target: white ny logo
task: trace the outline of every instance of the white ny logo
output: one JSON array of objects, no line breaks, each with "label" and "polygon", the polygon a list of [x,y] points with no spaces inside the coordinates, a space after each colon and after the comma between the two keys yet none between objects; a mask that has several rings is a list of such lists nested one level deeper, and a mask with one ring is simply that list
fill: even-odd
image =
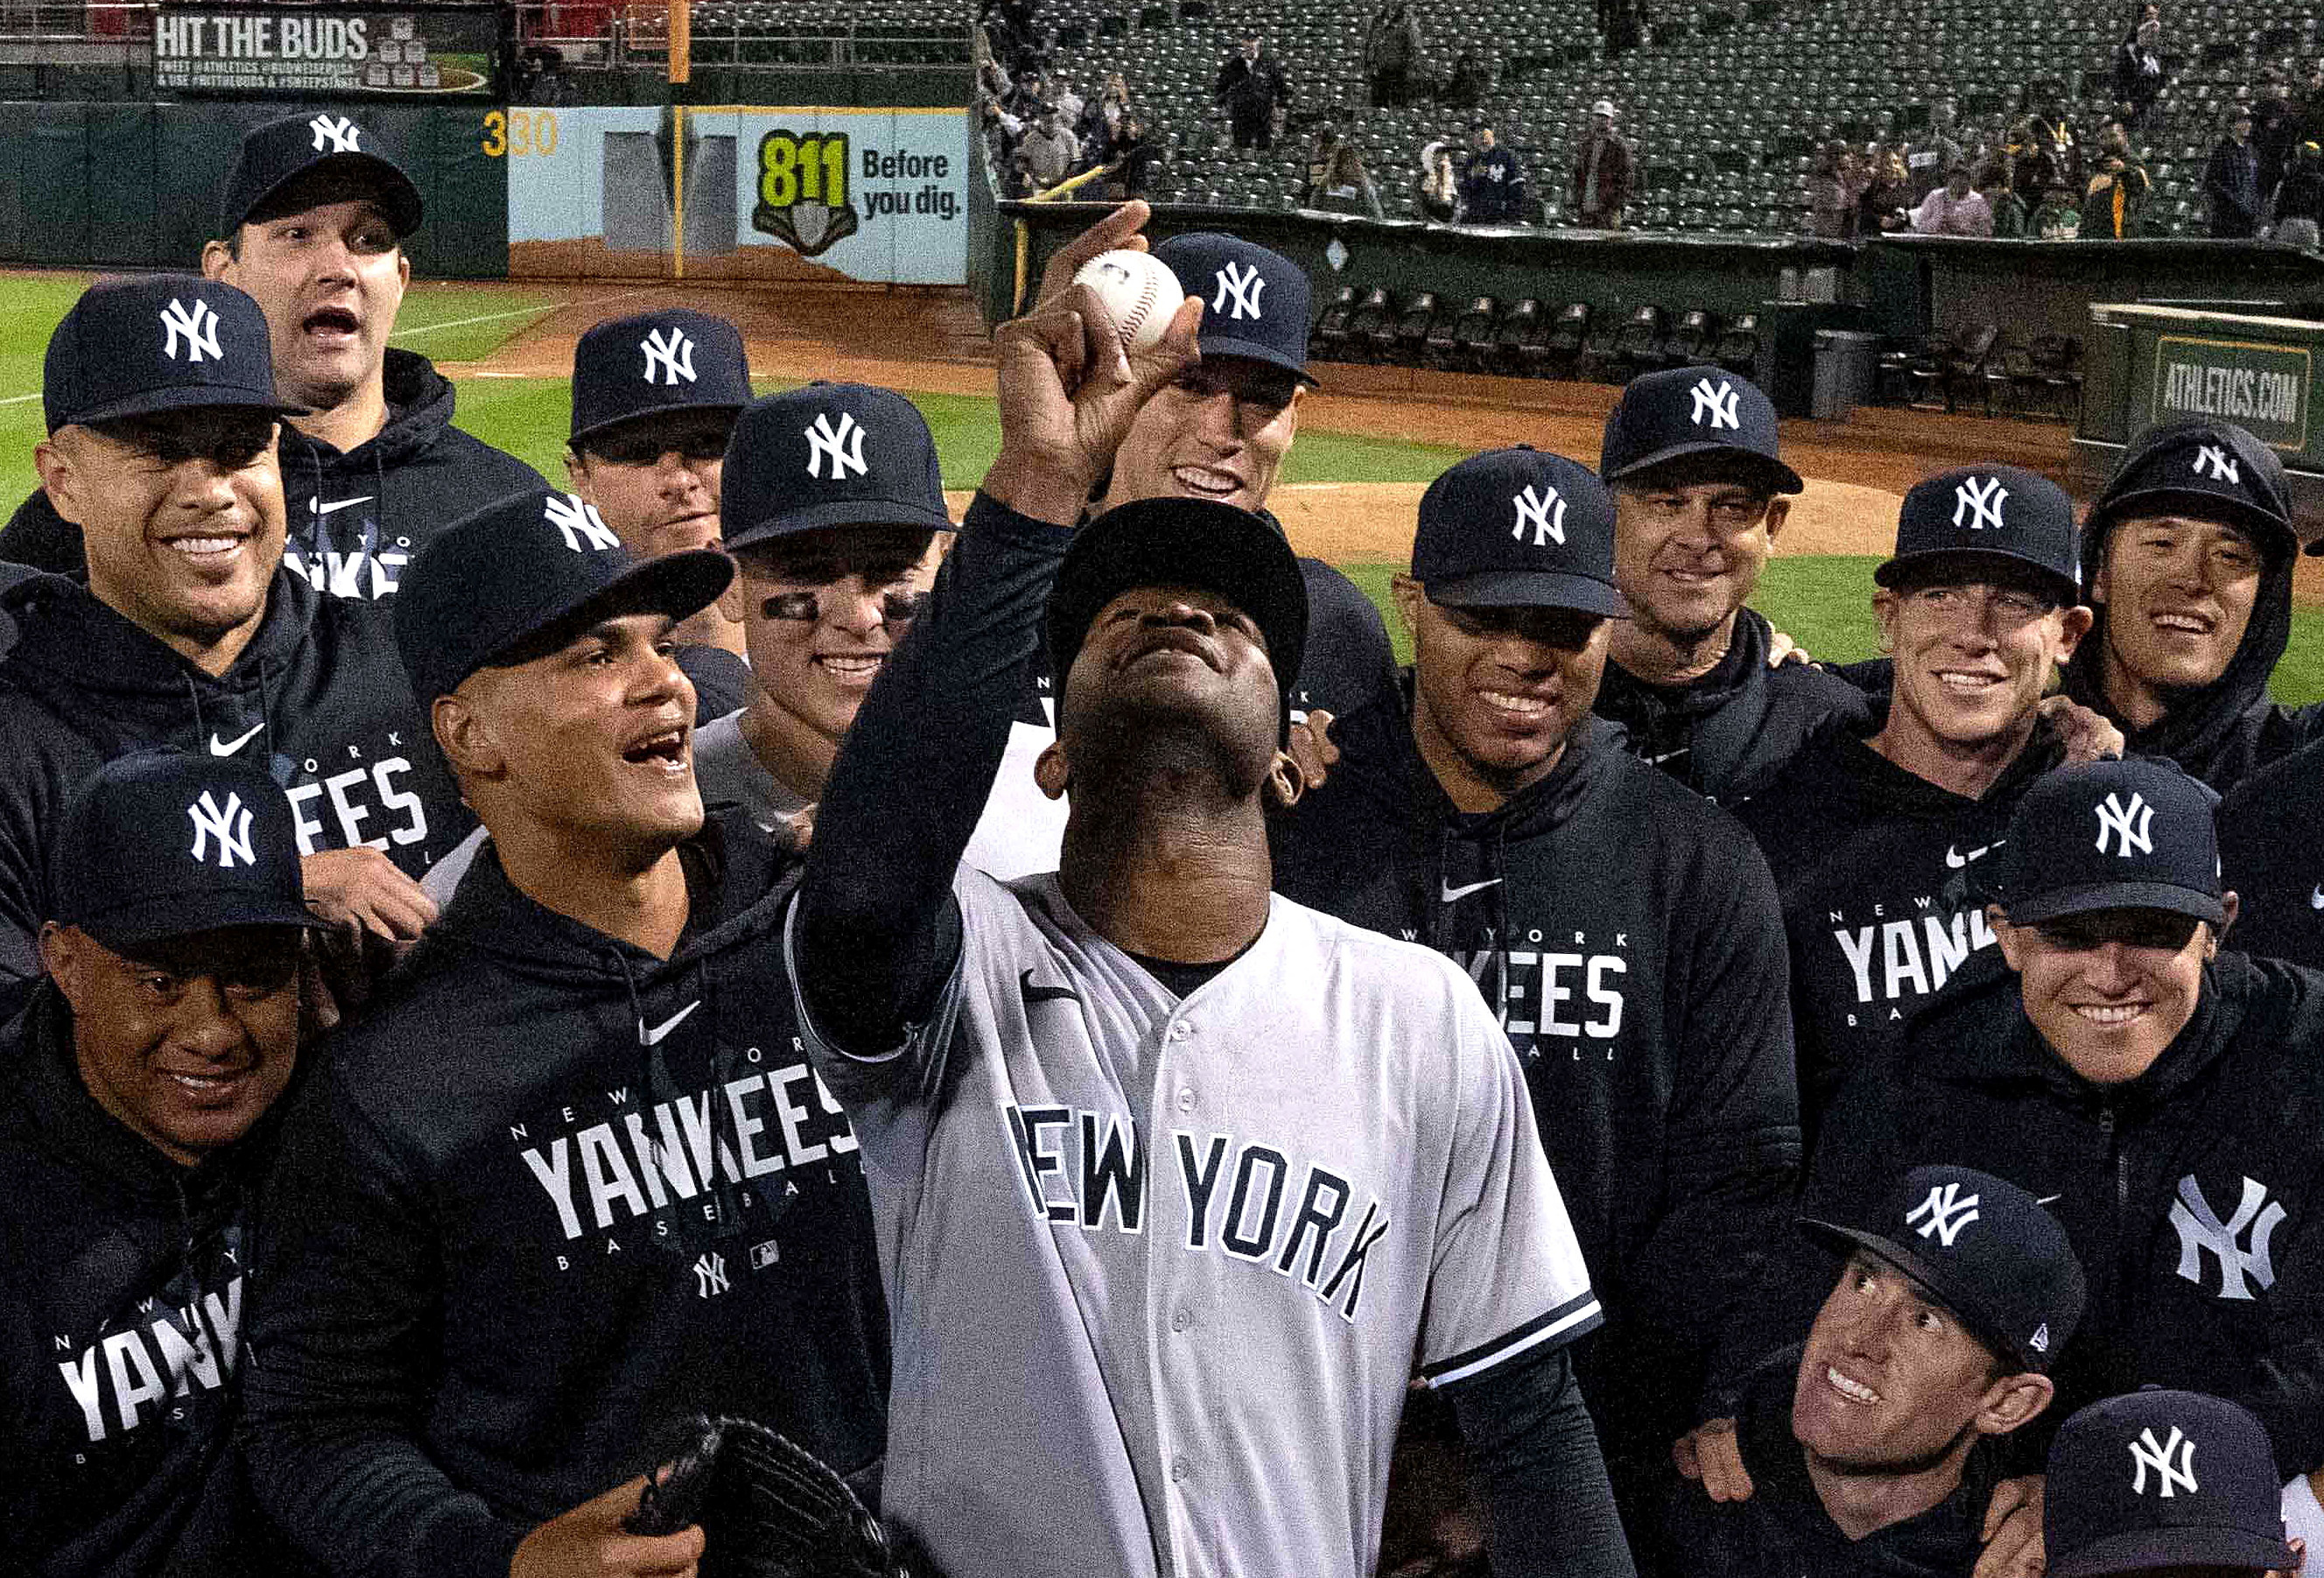
[{"label": "white ny logo", "polygon": [[2144,802],[2142,795],[2135,791],[2126,806],[2111,791],[2103,803],[2093,808],[2100,823],[2094,846],[2099,854],[2106,854],[2110,835],[2116,843],[2115,855],[2126,859],[2135,852],[2152,854],[2151,825],[2153,807]]},{"label": "white ny logo", "polygon": [[160,316],[166,331],[165,355],[177,360],[181,338],[186,346],[186,361],[198,365],[205,357],[222,360],[222,353],[217,335],[217,316],[207,302],[197,297],[190,311],[180,299],[173,298]]},{"label": "white ny logo", "polygon": [[1690,420],[1698,427],[1707,423],[1713,430],[1739,429],[1739,393],[1731,383],[1722,380],[1715,388],[1708,377],[1700,379],[1691,391],[1693,401]]},{"label": "white ny logo", "polygon": [[1981,479],[1972,476],[1957,485],[1952,523],[1957,528],[1966,525],[1969,530],[2001,529],[2006,525],[2001,508],[2008,494],[1999,477]]},{"label": "white ny logo", "polygon": [[2156,1472],[2160,1498],[2171,1499],[2181,1488],[2191,1493],[2200,1490],[2190,1464],[2195,1444],[2179,1426],[2172,1426],[2168,1441],[2158,1443],[2151,1427],[2143,1429],[2139,1438],[2127,1444],[2135,1467],[2133,1493],[2144,1495],[2149,1468]]},{"label": "white ny logo", "polygon": [[[2272,1233],[2288,1214],[2281,1202],[2268,1202],[2264,1185],[2245,1176],[2241,1199],[2233,1218],[2223,1224],[2209,1206],[2192,1174],[2182,1177],[2168,1217],[2181,1239],[2181,1253],[2176,1271],[2183,1279],[2202,1285],[2202,1253],[2207,1250],[2218,1258],[2222,1273],[2221,1298],[2247,1301],[2254,1297],[2246,1281],[2246,1275],[2265,1291],[2274,1283],[2270,1246]],[[2245,1251],[2239,1241],[2248,1228],[2252,1248]]]},{"label": "white ny logo", "polygon": [[2197,475],[2232,485],[2240,485],[2239,465],[2221,447],[2203,446],[2199,448],[2192,469]]},{"label": "white ny logo", "polygon": [[187,808],[195,831],[189,855],[198,862],[208,862],[207,850],[212,838],[217,844],[217,864],[223,870],[232,870],[238,860],[244,865],[254,864],[255,855],[250,835],[253,812],[241,804],[238,794],[231,792],[224,807],[218,806],[210,791],[205,790],[197,801]]},{"label": "white ny logo", "polygon": [[1230,260],[1215,275],[1216,289],[1212,306],[1213,311],[1226,312],[1234,319],[1261,318],[1259,297],[1267,282],[1255,265],[1240,265]]},{"label": "white ny logo", "polygon": [[1925,1200],[1905,1214],[1908,1226],[1919,1222],[1918,1234],[1925,1239],[1934,1235],[1950,1250],[1961,1232],[1981,1214],[1978,1209],[1980,1196],[1974,1195],[1960,1199],[1959,1183],[1948,1183],[1932,1187]]},{"label": "white ny logo", "polygon": [[1563,525],[1568,505],[1555,487],[1545,488],[1545,497],[1529,484],[1520,494],[1511,499],[1516,510],[1516,520],[1512,529],[1512,538],[1523,542],[1529,526],[1532,530],[1532,546],[1542,547],[1546,540],[1553,540],[1561,546],[1566,541]]},{"label": "white ny logo", "polygon": [[844,480],[850,475],[863,475],[868,469],[862,457],[862,429],[851,413],[842,412],[835,429],[827,413],[819,413],[804,433],[811,447],[807,468],[812,478],[823,479],[823,462],[828,457],[833,482]]},{"label": "white ny logo", "polygon": [[545,519],[558,530],[569,549],[577,553],[594,550],[610,550],[618,547],[618,537],[605,525],[595,508],[572,494],[550,495],[545,502]]},{"label": "white ny logo", "polygon": [[360,128],[347,117],[335,117],[326,113],[313,117],[309,124],[313,134],[312,150],[323,151],[327,144],[332,152],[359,152]]},{"label": "white ny logo", "polygon": [[643,381],[650,384],[655,382],[657,367],[660,368],[664,385],[675,386],[682,380],[689,384],[697,381],[693,363],[694,342],[674,325],[665,330],[650,333],[639,346],[646,357]]},{"label": "white ny logo", "polygon": [[697,1297],[706,1299],[728,1291],[730,1284],[722,1256],[715,1252],[706,1252],[691,1266],[697,1281]]}]

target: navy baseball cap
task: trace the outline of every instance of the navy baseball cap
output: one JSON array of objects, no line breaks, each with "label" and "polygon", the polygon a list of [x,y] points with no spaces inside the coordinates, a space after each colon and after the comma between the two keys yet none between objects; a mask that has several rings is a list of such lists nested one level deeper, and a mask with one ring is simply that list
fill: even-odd
[{"label": "navy baseball cap", "polygon": [[2172,513],[2218,520],[2250,531],[2264,550],[2287,556],[2299,549],[2287,482],[2281,460],[2271,448],[2243,428],[2225,421],[2191,420],[2164,424],[2150,429],[2127,447],[2109,482],[2089,509],[2085,531],[2094,537],[2126,516]]},{"label": "navy baseball cap", "polygon": [[2023,1371],[2048,1373],[2079,1324],[2087,1295],[2085,1276],[2061,1226],[2027,1191],[1991,1175],[1959,1166],[1925,1166],[1907,1171],[1864,1226],[1804,1217],[1798,1223],[1803,1234],[1843,1254],[1861,1247],[1908,1274],[1962,1320],[1997,1355]]},{"label": "navy baseball cap", "polygon": [[455,689],[479,668],[516,664],[544,654],[604,618],[655,611],[680,620],[712,604],[733,577],[733,563],[716,549],[685,550],[642,562],[631,556],[591,506],[576,495],[535,488],[503,499],[450,524],[417,554],[402,577],[393,616],[398,650],[422,707]]},{"label": "navy baseball cap", "polygon": [[721,317],[685,309],[667,309],[598,323],[576,342],[571,386],[572,404],[570,442],[580,447],[588,436],[609,426],[640,417],[700,409],[739,411],[753,400],[743,344],[736,327]]},{"label": "navy baseball cap", "polygon": [[235,287],[195,275],[158,275],[94,284],[74,304],[49,339],[44,364],[42,398],[47,429],[177,410],[225,407],[293,415],[304,410],[278,399],[274,384],[268,326],[255,300]]},{"label": "navy baseball cap", "polygon": [[[265,123],[245,134],[221,189],[218,236],[230,237],[243,224],[267,219],[358,193],[376,198],[399,238],[410,235],[421,223],[424,204],[415,185],[398,163],[379,147],[371,129],[355,124],[349,115],[324,111],[313,115],[297,114]],[[322,190],[324,173],[338,183]]]},{"label": "navy baseball cap", "polygon": [[1630,381],[1605,424],[1599,474],[1608,484],[1669,461],[1691,455],[1728,455],[1740,457],[1764,471],[1775,493],[1801,493],[1803,479],[1780,458],[1777,416],[1770,400],[1755,383],[1718,368],[1686,367],[1647,373]]},{"label": "navy baseball cap", "polygon": [[1250,242],[1220,233],[1194,232],[1171,237],[1152,247],[1152,254],[1170,267],[1186,295],[1201,299],[1205,307],[1197,336],[1202,355],[1239,356],[1267,362],[1315,383],[1305,368],[1310,324],[1310,284],[1305,271],[1289,258]]},{"label": "navy baseball cap", "polygon": [[1074,532],[1048,597],[1045,624],[1061,717],[1065,683],[1093,619],[1115,596],[1143,586],[1185,586],[1224,596],[1255,621],[1266,641],[1287,727],[1291,694],[1304,659],[1309,615],[1305,580],[1288,541],[1273,518],[1213,501],[1166,496],[1130,502],[1098,516]]},{"label": "navy baseball cap", "polygon": [[1543,606],[1572,609],[1608,617],[1627,617],[1630,610],[1614,582],[1614,504],[1605,487],[1587,467],[1564,457],[1522,446],[1478,454],[1449,468],[1430,485],[1420,503],[1411,571],[1432,602],[1456,606]]},{"label": "navy baseball cap", "polygon": [[2037,475],[2010,466],[1953,469],[1923,480],[1907,492],[1901,505],[1895,555],[1874,570],[1876,582],[1884,586],[1924,586],[1956,576],[1974,577],[1998,568],[2028,574],[2062,604],[2072,605],[2080,599],[2079,543],[2071,500],[2060,487]]},{"label": "navy baseball cap", "polygon": [[2006,843],[1988,893],[2015,925],[2028,925],[2090,911],[2126,909],[2163,909],[2220,925],[2226,920],[2214,817],[2218,794],[2168,761],[2127,758],[2060,768],[2036,779],[2011,815]]},{"label": "navy baseball cap", "polygon": [[154,944],[226,927],[254,926],[309,927],[318,924],[305,906],[300,853],[291,807],[284,791],[263,770],[241,761],[149,750],[116,759],[100,768],[73,793],[61,819],[51,863],[53,921],[82,929],[113,952],[133,957]]},{"label": "navy baseball cap", "polygon": [[2189,1391],[2150,1389],[2086,1406],[2062,1424],[2048,1453],[2043,1536],[2050,1578],[2092,1578],[2164,1568],[2290,1570],[2298,1560],[2284,1536],[2279,1475],[2265,1429],[2246,1408],[2222,1398]]},{"label": "navy baseball cap", "polygon": [[819,382],[758,400],[742,411],[730,438],[720,488],[724,540],[731,551],[800,531],[853,525],[890,525],[948,531],[954,528],[945,508],[937,455],[927,423],[909,400],[892,391],[870,385]]}]

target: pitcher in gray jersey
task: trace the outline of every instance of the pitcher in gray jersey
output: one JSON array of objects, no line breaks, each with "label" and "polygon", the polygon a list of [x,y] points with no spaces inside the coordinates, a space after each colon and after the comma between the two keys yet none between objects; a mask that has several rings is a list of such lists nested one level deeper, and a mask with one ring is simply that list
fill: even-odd
[{"label": "pitcher in gray jersey", "polygon": [[[883,1512],[916,1533],[949,1578],[1284,1575],[1358,1578],[1374,1570],[1395,1427],[1414,1376],[1450,1396],[1493,1506],[1497,1573],[1628,1573],[1602,1467],[1563,1350],[1600,1318],[1511,1049],[1466,976],[1429,950],[1360,930],[1271,894],[1263,807],[1297,798],[1298,771],[1282,748],[1307,614],[1297,561],[1270,521],[1214,501],[1148,499],[1067,531],[1140,401],[1194,357],[1192,307],[1157,350],[1123,356],[1102,306],[1077,287],[1001,332],[1004,447],[917,629],[865,702],[831,778],[788,938],[809,1057],[850,1111],[872,1189],[897,1340]],[[1059,872],[1004,884],[958,863],[1010,724],[1045,603],[1060,724],[1039,781],[1070,804]],[[1059,260],[1131,238],[1144,205],[1130,205]]]}]

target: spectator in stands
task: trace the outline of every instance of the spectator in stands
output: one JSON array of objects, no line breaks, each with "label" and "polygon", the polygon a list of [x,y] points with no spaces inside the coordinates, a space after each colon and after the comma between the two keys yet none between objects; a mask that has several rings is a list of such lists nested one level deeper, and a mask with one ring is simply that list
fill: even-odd
[{"label": "spectator in stands", "polygon": [[2256,235],[2262,199],[2256,152],[2252,144],[2253,114],[2240,106],[2230,113],[2226,134],[2215,147],[2206,166],[2202,188],[2210,206],[2209,235],[2217,239],[2247,239]]},{"label": "spectator in stands", "polygon": [[1858,235],[1863,239],[1906,229],[1910,220],[1905,200],[1910,193],[1904,155],[1876,143],[1867,147],[1867,176],[1858,203]]},{"label": "spectator in stands", "polygon": [[1520,225],[1527,223],[1526,179],[1522,167],[1511,151],[1498,144],[1495,126],[1481,121],[1471,129],[1471,152],[1460,184],[1466,222],[1482,225]]},{"label": "spectator in stands", "polygon": [[2027,234],[2029,216],[2025,204],[2013,190],[2008,162],[1997,160],[1984,168],[1976,183],[1979,193],[1986,198],[1993,220],[1992,235],[1997,238],[2022,238]]},{"label": "spectator in stands", "polygon": [[1347,207],[1350,212],[1358,202],[1373,219],[1385,217],[1379,197],[1354,143],[1338,124],[1328,120],[1319,125],[1307,163],[1305,179],[1299,195],[1300,208]]},{"label": "spectator in stands", "polygon": [[1965,163],[1966,156],[1961,144],[1953,134],[1955,114],[1951,99],[1941,97],[1931,106],[1928,133],[1913,142],[1906,155],[1912,199],[1916,205],[1947,183],[1952,168]]},{"label": "spectator in stands", "polygon": [[[1576,157],[1570,183],[1569,210],[1576,226],[1588,229],[1621,230],[1633,174],[1631,149],[1614,130],[1618,112],[1612,101],[1600,98],[1591,107],[1589,126]],[[1472,199],[1471,206],[1472,218],[1476,208]]]},{"label": "spectator in stands", "polygon": [[1477,107],[1489,89],[1491,80],[1489,66],[1471,50],[1462,50],[1458,56],[1444,90],[1444,101],[1452,107],[1465,109]]},{"label": "spectator in stands", "polygon": [[2052,184],[2061,184],[2078,197],[2086,186],[2082,148],[2070,123],[2063,86],[2052,83],[2045,96],[2046,108],[2034,118],[2033,126],[2035,143],[2048,153],[2053,171]]},{"label": "spectator in stands", "polygon": [[2313,141],[2301,143],[2292,166],[2270,200],[2273,228],[2270,237],[2280,243],[2315,251],[2319,246],[2319,226],[2324,226],[2324,147]]},{"label": "spectator in stands", "polygon": [[2030,217],[2029,226],[2035,238],[2046,240],[2072,240],[2079,236],[2082,221],[2080,204],[2076,195],[2062,184],[2048,189]]},{"label": "spectator in stands", "polygon": [[1423,41],[1419,23],[1409,0],[1390,0],[1372,16],[1364,51],[1364,66],[1370,88],[1372,104],[1378,107],[1400,107],[1410,103],[1412,74],[1422,57]]},{"label": "spectator in stands", "polygon": [[1858,167],[1848,145],[1837,140],[1822,142],[1813,155],[1808,180],[1809,210],[1806,233],[1812,236],[1843,239],[1853,236],[1858,196]]},{"label": "spectator in stands", "polygon": [[1001,101],[1002,109],[1021,123],[1029,125],[1038,120],[1047,101],[1044,89],[1044,76],[1037,67],[1027,63],[1017,70],[1014,88]]},{"label": "spectator in stands", "polygon": [[1153,170],[1165,158],[1162,147],[1149,137],[1139,116],[1125,111],[1114,124],[1111,138],[1105,145],[1102,161],[1115,171],[1106,184],[1110,195],[1120,200],[1142,198],[1150,191]]},{"label": "spectator in stands", "polygon": [[1214,83],[1214,99],[1230,122],[1234,147],[1271,149],[1277,111],[1287,106],[1289,91],[1286,79],[1278,63],[1265,51],[1259,34],[1249,31],[1235,53],[1222,66]]},{"label": "spectator in stands", "polygon": [[1038,192],[1056,185],[1075,169],[1081,158],[1081,146],[1056,105],[1044,106],[1037,120],[1019,139],[1015,158],[1033,189]]},{"label": "spectator in stands", "polygon": [[2152,185],[2147,172],[2125,152],[2109,149],[2101,151],[2098,173],[2091,178],[2081,210],[2080,234],[2096,238],[2124,239],[2138,235],[2140,218]]},{"label": "spectator in stands", "polygon": [[2143,126],[2146,112],[2163,87],[2163,70],[2160,51],[2161,25],[2159,7],[2151,4],[2143,6],[2140,19],[2116,51],[2113,69],[2114,97],[2130,107],[2131,118]]},{"label": "spectator in stands", "polygon": [[1986,200],[1972,189],[1970,172],[1966,163],[1957,162],[1949,169],[1945,183],[1926,196],[1910,215],[1910,227],[1914,234],[1979,237],[1988,237],[1992,233],[1992,213]]},{"label": "spectator in stands", "polygon": [[1085,100],[1072,89],[1069,82],[1061,77],[1054,80],[1050,101],[1062,115],[1068,129],[1076,128],[1084,115],[1085,107]]},{"label": "spectator in stands", "polygon": [[[1016,144],[1023,131],[1022,123],[1006,112],[999,103],[988,100],[982,106],[982,125],[991,169],[1002,174],[1004,184],[1012,185],[1017,172],[1014,157]],[[1023,196],[1023,192],[1012,190],[1006,195]]]},{"label": "spectator in stands", "polygon": [[1437,223],[1455,223],[1460,217],[1460,189],[1450,146],[1439,141],[1424,149],[1422,168],[1418,178],[1416,200],[1423,217]]},{"label": "spectator in stands", "polygon": [[2290,97],[2291,88],[2286,74],[2272,67],[2262,74],[2260,89],[2253,111],[2252,145],[2256,155],[2259,189],[2262,195],[2272,194],[2290,166],[2300,135],[2300,115]]},{"label": "spectator in stands", "polygon": [[1112,143],[1120,121],[1130,107],[1130,92],[1122,73],[1116,71],[1110,74],[1099,97],[1084,108],[1075,125],[1075,131],[1086,148],[1103,148]]}]

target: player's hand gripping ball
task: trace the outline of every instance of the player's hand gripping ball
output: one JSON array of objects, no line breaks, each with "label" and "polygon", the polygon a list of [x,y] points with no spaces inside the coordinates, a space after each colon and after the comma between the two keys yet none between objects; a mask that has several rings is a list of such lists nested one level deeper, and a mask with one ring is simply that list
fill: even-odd
[{"label": "player's hand gripping ball", "polygon": [[1118,327],[1125,351],[1135,353],[1157,345],[1185,300],[1183,290],[1169,267],[1145,252],[1112,249],[1093,257],[1075,272],[1074,283],[1090,287],[1095,292]]}]

